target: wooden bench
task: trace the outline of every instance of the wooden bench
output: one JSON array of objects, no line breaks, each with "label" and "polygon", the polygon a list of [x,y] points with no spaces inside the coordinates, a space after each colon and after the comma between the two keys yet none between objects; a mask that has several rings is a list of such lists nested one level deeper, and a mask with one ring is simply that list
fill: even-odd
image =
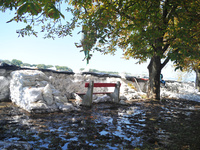
[{"label": "wooden bench", "polygon": [[[112,101],[117,103],[119,102],[119,98],[120,88],[121,85],[119,81],[116,83],[94,83],[94,81],[89,82],[91,83],[85,83],[85,87],[89,88],[88,89],[86,93],[76,93],[81,96],[83,101],[82,100],[82,105],[85,106],[91,106],[93,98],[93,94],[106,94],[110,96],[112,100]],[[96,87],[115,87],[114,92],[93,92],[93,88]]]}]

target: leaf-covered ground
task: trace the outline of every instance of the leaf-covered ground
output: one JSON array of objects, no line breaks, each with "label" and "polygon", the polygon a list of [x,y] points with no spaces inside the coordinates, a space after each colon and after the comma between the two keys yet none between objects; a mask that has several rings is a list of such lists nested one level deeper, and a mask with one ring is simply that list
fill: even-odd
[{"label": "leaf-covered ground", "polygon": [[[177,150],[192,149],[200,149],[200,103],[191,101],[170,99],[159,102],[155,101],[141,100],[129,102],[129,104],[124,106],[111,103],[103,103],[95,104],[90,108],[80,108],[81,111],[76,111],[68,113],[63,113],[59,112],[48,114],[29,114],[10,102],[4,102],[0,103],[0,148],[13,149],[13,148],[20,149],[30,147],[33,149],[64,149],[81,149],[85,150],[92,149],[149,149],[172,149]],[[18,146],[17,143],[24,143]]]}]

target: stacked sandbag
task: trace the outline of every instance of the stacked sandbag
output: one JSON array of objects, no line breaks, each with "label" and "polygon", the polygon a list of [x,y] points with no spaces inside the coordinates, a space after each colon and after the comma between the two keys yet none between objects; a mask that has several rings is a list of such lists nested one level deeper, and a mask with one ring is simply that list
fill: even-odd
[{"label": "stacked sandbag", "polygon": [[7,77],[6,69],[0,69],[0,102],[4,101],[8,101],[9,99],[10,91],[9,93],[9,89],[10,79],[8,75]]},{"label": "stacked sandbag", "polygon": [[5,101],[9,99],[9,81],[6,77],[2,76],[0,76],[0,102],[3,101]]},{"label": "stacked sandbag", "polygon": [[37,70],[22,70],[18,71],[14,71],[11,73],[10,90],[10,95],[11,101],[29,112],[39,113],[46,112],[65,111],[70,111],[75,109],[72,104],[68,103],[67,97],[65,95],[61,95],[61,93],[52,86],[49,82],[50,81],[48,77],[42,72]]}]

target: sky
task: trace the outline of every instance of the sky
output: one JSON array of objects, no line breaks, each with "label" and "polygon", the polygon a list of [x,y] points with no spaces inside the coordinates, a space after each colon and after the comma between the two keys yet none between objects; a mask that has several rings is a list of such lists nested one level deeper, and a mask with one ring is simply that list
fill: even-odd
[{"label": "sky", "polygon": [[[23,28],[25,25],[24,23],[15,23],[17,22],[5,23],[13,17],[13,13],[9,11],[4,12],[6,13],[0,13],[0,19],[1,17],[0,26],[0,59],[5,60],[9,60],[16,59],[20,60],[24,63],[34,64],[38,64],[66,66],[70,68],[76,73],[81,68],[86,68],[86,61],[82,61],[84,58],[84,53],[80,52],[81,48],[77,48],[74,43],[79,43],[82,34],[78,34],[78,29],[74,31],[72,37],[68,36],[63,38],[56,38],[55,40],[49,39],[44,39],[40,33],[38,37],[32,36],[18,37],[16,30]],[[99,52],[92,53],[93,56],[90,61],[88,67],[92,69],[96,69],[102,71],[115,71],[121,73],[129,73],[135,76],[148,76],[148,70],[147,68],[149,61],[145,63],[141,64],[136,64],[137,60],[133,59],[127,60],[123,59],[123,51],[119,48],[113,57],[113,55],[104,55]],[[181,75],[184,80],[190,80],[194,81],[195,77],[194,72],[189,74],[174,71],[173,64],[170,62],[163,68],[162,73],[164,75],[164,79],[172,79],[179,80]]]}]

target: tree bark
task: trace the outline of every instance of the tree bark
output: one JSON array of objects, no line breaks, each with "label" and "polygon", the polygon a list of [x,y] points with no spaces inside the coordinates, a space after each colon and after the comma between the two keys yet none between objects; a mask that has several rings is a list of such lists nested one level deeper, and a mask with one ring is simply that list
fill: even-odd
[{"label": "tree bark", "polygon": [[151,60],[148,66],[149,74],[149,79],[148,92],[147,94],[148,98],[152,99],[153,100],[160,100],[160,78],[161,68],[162,70],[161,65],[161,61],[160,56],[153,56],[151,59]]},{"label": "tree bark", "polygon": [[200,90],[200,69],[197,69],[195,70],[196,74],[196,85],[195,83],[196,88],[196,90],[197,88],[199,92]]}]

